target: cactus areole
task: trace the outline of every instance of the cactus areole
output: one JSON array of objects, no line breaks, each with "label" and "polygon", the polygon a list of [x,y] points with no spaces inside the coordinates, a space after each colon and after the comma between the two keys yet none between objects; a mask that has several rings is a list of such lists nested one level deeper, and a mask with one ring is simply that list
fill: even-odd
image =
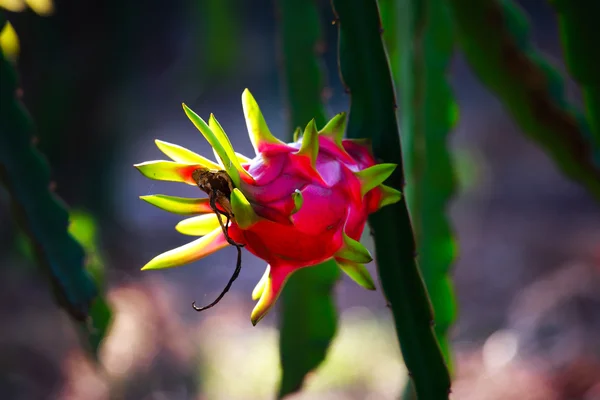
[{"label": "cactus areole", "polygon": [[346,122],[345,113],[338,114],[319,130],[311,120],[302,132],[297,129],[294,143],[284,143],[272,135],[253,96],[245,89],[242,100],[247,127],[256,155],[251,159],[235,152],[222,127],[212,114],[207,123],[184,104],[184,111],[213,148],[218,164],[180,146],[157,140],[156,145],[173,161],[149,161],[134,166],[145,176],[152,179],[179,182],[200,187],[210,197],[197,199],[157,195],[141,196],[143,200],[166,211],[191,216],[177,224],[176,229],[183,234],[201,237],[190,243],[157,256],[144,266],[143,270],[169,268],[194,262],[231,244],[243,246],[249,251],[267,262],[266,271],[251,295],[258,302],[250,315],[253,325],[263,318],[276,301],[288,277],[297,269],[314,266],[333,258],[342,270],[363,287],[374,290],[374,283],[363,263],[372,261],[372,255],[359,241],[369,214],[400,199],[402,193],[381,183],[395,170],[396,164],[376,164],[365,141],[342,139]]}]

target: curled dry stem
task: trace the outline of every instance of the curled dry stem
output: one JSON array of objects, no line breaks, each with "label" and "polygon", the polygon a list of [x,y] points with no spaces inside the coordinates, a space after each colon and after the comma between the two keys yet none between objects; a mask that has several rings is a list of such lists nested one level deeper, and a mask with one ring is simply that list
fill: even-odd
[{"label": "curled dry stem", "polygon": [[[229,244],[236,247],[237,251],[237,258],[236,267],[226,286],[215,300],[206,306],[198,307],[195,301],[191,304],[194,310],[200,312],[213,307],[221,301],[221,300],[230,289],[233,283],[238,277],[241,270],[241,248],[246,245],[234,241],[229,235],[228,228],[232,218],[234,217],[230,203],[230,198],[233,187],[232,181],[225,171],[216,171],[200,169],[193,172],[192,176],[199,188],[209,195],[209,205],[217,217],[225,238]],[[226,217],[226,223],[222,222],[222,215]],[[217,205],[221,206],[222,210],[217,207]]]}]

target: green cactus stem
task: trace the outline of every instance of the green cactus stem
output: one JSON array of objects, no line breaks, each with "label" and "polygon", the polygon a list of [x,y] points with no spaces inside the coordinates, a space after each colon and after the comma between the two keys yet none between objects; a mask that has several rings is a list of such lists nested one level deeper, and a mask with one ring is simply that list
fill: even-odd
[{"label": "green cactus stem", "polygon": [[[374,232],[378,271],[383,290],[394,317],[397,334],[406,366],[420,400],[434,400],[447,399],[450,389],[450,377],[432,327],[434,323],[430,301],[415,258],[415,243],[407,206],[404,199],[371,215],[369,221]],[[340,0],[332,0],[339,32],[339,60],[341,77],[351,97],[351,106],[347,134],[351,138],[371,138],[373,151],[379,162],[396,163],[398,167],[388,180],[388,185],[401,190],[404,186],[401,149],[396,114],[396,103],[393,84],[381,34],[382,29],[376,0],[358,0],[351,2]]]}]

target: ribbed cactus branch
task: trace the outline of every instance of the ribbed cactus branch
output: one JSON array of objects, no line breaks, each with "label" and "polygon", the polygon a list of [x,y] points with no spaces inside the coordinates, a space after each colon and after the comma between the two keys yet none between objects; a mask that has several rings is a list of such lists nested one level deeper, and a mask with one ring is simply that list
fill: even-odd
[{"label": "ribbed cactus branch", "polygon": [[[598,19],[600,15],[600,2],[583,0],[549,0],[554,7],[558,14],[562,44],[566,61],[570,74],[580,85],[585,103],[587,119],[590,125],[592,140],[596,149],[600,149],[600,57],[598,57],[598,42],[599,34]],[[596,162],[600,163],[597,157]]]},{"label": "ribbed cactus branch", "polygon": [[[51,281],[56,296],[61,306],[69,312],[91,336],[95,335],[94,329],[103,329],[101,321],[95,321],[93,312],[98,312],[99,318],[108,323],[106,316],[108,311],[105,304],[98,296],[98,292],[93,280],[84,267],[84,251],[77,241],[68,233],[69,217],[66,209],[60,200],[52,193],[49,167],[34,144],[34,128],[33,123],[18,98],[17,76],[13,67],[0,51],[0,181],[8,190],[15,216],[31,241],[36,257]],[[4,13],[0,10],[0,31],[6,22]],[[91,343],[99,343],[98,338],[90,337]]]},{"label": "ribbed cactus branch", "polygon": [[[403,356],[420,400],[447,399],[450,388],[450,378],[441,352],[432,329],[434,323],[429,299],[415,259],[415,244],[406,202],[402,200],[371,215],[369,220],[375,234],[376,259],[382,287],[393,314]],[[347,135],[352,138],[371,138],[374,155],[382,162],[398,163],[398,167],[388,180],[387,185],[401,190],[404,186],[401,145],[399,139],[394,88],[382,39],[379,11],[375,0],[358,0],[350,2],[343,0],[332,0],[339,29],[339,59],[341,76],[351,96],[351,107]]]},{"label": "ribbed cactus branch", "polygon": [[392,73],[392,78],[397,86],[399,76],[398,72],[400,67],[400,47],[399,43],[403,40],[402,36],[406,31],[405,27],[399,24],[399,18],[407,13],[407,1],[401,0],[378,0],[378,4],[380,11],[380,16],[383,29],[383,38],[386,48]]},{"label": "ribbed cactus branch", "polygon": [[448,135],[456,121],[457,108],[447,81],[447,69],[453,53],[454,41],[451,17],[443,0],[403,0],[403,13],[398,13],[399,25],[402,29],[400,47],[399,91],[401,95],[400,110],[402,125],[402,135],[406,176],[406,196],[413,223],[417,243],[419,264],[433,306],[435,318],[435,332],[447,364],[451,366],[451,353],[447,333],[456,316],[456,306],[449,271],[455,256],[454,240],[446,213],[449,201],[455,191],[455,182],[447,140]]},{"label": "ribbed cactus branch", "polygon": [[544,148],[566,175],[582,184],[596,197],[600,199],[600,170],[598,166],[598,156],[593,154],[587,121],[567,103],[564,92],[564,83],[559,73],[548,64],[534,48],[529,37],[527,21],[516,4],[508,0],[446,0],[457,25],[458,35],[465,56],[479,78],[497,95],[528,137]]},{"label": "ribbed cactus branch", "polygon": [[[333,287],[340,274],[335,261],[332,260],[318,266],[299,270],[291,276],[281,295],[280,357],[282,368],[282,378],[279,390],[280,398],[299,390],[307,374],[318,366],[325,358],[328,349],[337,329],[337,316],[333,296]],[[320,35],[320,23],[317,6],[315,0],[280,0],[277,2],[280,21],[280,46],[282,79],[286,88],[289,116],[288,137],[282,139],[290,140],[295,129],[304,126],[313,118],[321,130],[327,120],[322,99],[324,80],[320,57],[322,46]]]}]

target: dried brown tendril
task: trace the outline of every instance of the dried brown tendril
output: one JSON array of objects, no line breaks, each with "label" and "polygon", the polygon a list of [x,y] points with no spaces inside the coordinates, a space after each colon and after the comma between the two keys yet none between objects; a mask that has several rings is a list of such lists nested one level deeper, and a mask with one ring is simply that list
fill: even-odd
[{"label": "dried brown tendril", "polygon": [[[233,283],[237,278],[241,270],[241,248],[246,245],[234,241],[228,234],[228,229],[230,222],[234,215],[230,203],[230,197],[233,190],[233,184],[231,179],[225,171],[217,171],[206,169],[197,169],[192,173],[192,177],[200,189],[208,195],[210,208],[215,212],[224,235],[228,243],[236,247],[237,251],[237,260],[236,267],[232,275],[224,289],[214,301],[207,305],[199,308],[194,300],[192,307],[199,312],[210,308],[218,304],[231,287]],[[222,215],[226,217],[226,221],[223,225]],[[219,205],[221,209],[217,207]]]}]

